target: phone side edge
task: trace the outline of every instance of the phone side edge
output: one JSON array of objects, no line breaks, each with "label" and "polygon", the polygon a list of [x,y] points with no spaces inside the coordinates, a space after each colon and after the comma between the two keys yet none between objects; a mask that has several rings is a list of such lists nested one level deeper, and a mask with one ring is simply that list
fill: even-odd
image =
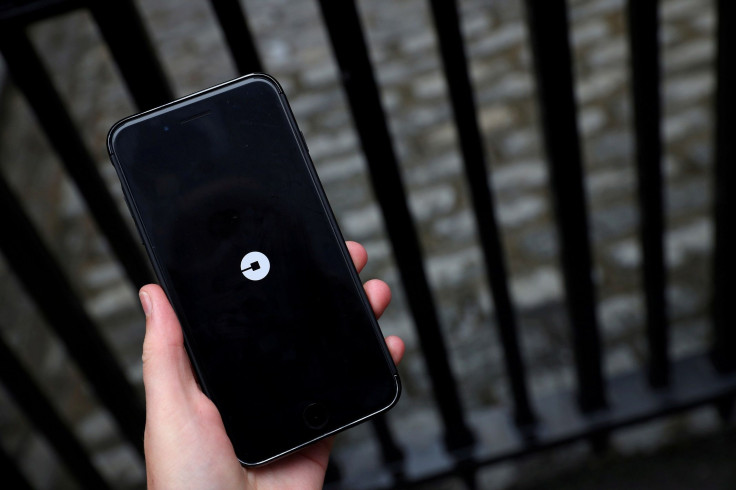
[{"label": "phone side edge", "polygon": [[392,375],[399,376],[398,370],[385,343],[385,339],[379,323],[376,319],[364,290],[360,277],[352,262],[343,234],[335,216],[305,141],[289,103],[288,99],[282,90],[280,97],[285,109],[296,140],[308,169],[314,186],[319,196],[333,233],[340,247],[344,260],[348,266],[353,282],[360,294],[365,309],[369,312],[379,344],[382,345],[382,351],[390,368]]},{"label": "phone side edge", "polygon": [[[109,156],[117,175],[128,211],[133,221],[157,280],[159,285],[164,292],[181,326],[185,349],[201,388],[206,395],[211,398],[208,388],[202,376],[198,362],[191,350],[189,337],[175,306],[179,303],[173,289],[169,287],[164,273],[151,244],[146,230],[131,194],[128,182],[117,156],[114,152],[114,137],[113,133],[121,129],[130,122],[136,119],[141,114],[137,114],[117,122],[110,130],[108,134]],[[156,108],[146,112],[154,112],[160,108]]]}]

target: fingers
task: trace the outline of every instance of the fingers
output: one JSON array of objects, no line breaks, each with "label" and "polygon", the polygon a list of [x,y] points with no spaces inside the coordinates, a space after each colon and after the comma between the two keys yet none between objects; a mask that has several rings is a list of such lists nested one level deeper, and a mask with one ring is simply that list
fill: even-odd
[{"label": "fingers", "polygon": [[390,302],[391,298],[391,292],[389,286],[384,282],[377,279],[367,281],[364,285],[364,288],[369,301],[376,317],[379,318],[383,313]]},{"label": "fingers", "polygon": [[405,352],[405,345],[402,339],[396,336],[388,336],[385,340],[390,353],[395,364],[398,365],[402,359]]},{"label": "fingers", "polygon": [[[378,280],[370,280],[364,284],[364,288],[375,315],[377,319],[380,317],[389,303],[391,298],[391,293],[389,287],[385,282]],[[346,241],[346,245],[349,251],[354,264],[358,272],[362,271],[366,264],[368,259],[367,253],[365,249],[361,244],[351,241]]]},{"label": "fingers", "polygon": [[163,290],[157,285],[150,284],[141,288],[139,294],[146,317],[146,331],[143,348],[143,379],[148,404],[155,404],[159,400],[179,400],[193,388],[198,389],[184,346],[183,337],[179,322]]},{"label": "fingers", "polygon": [[351,256],[351,257],[358,272],[361,272],[367,262],[368,258],[367,253],[364,247],[360,244],[356,242],[350,241],[346,241],[346,244]]}]

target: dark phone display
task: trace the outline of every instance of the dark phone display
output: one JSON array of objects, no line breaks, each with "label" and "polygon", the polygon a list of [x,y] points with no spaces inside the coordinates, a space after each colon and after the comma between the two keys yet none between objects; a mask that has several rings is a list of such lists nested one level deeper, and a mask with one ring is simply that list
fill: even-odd
[{"label": "dark phone display", "polygon": [[[246,463],[257,464],[388,407],[396,399],[398,385],[371,312],[360,291],[313,176],[285,101],[274,83],[262,76],[243,79],[123,123],[110,136],[119,172],[134,207],[161,280],[174,304],[204,387],[218,407],[239,459]],[[265,278],[250,281],[241,270],[241,259],[254,250],[267,256],[271,266]],[[264,264],[250,262],[243,267],[257,272]]]}]

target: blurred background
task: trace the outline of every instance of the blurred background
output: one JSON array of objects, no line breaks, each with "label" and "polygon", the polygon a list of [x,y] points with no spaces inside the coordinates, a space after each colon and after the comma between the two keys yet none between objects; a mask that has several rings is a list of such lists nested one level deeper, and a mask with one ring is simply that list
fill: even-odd
[{"label": "blurred background", "polygon": [[[734,488],[736,443],[729,421],[734,379],[710,373],[686,382],[687,387],[716,386],[710,394],[694,396],[676,389],[612,391],[608,403],[579,412],[574,343],[561,263],[561,251],[527,11],[531,3],[518,0],[458,0],[460,25],[504,257],[520,350],[537,423],[514,424],[514,402],[498,332],[497,308],[490,290],[448,86],[429,1],[421,0],[359,0],[357,7],[414,225],[459,401],[478,442],[471,456],[445,454],[443,421],[427,366],[439,360],[424,356],[420,332],[425,326],[414,318],[376,194],[319,4],[314,0],[245,0],[241,1],[263,70],[280,80],[311,150],[311,155],[346,239],[363,242],[370,257],[362,279],[377,277],[391,284],[395,298],[381,321],[383,332],[404,338],[408,352],[400,368],[405,392],[385,422],[404,458],[388,457],[368,423],[339,436],[334,461],[344,487],[392,487],[419,481],[426,488],[462,488],[470,481],[482,488]],[[622,0],[568,0],[568,34],[592,259],[591,273],[602,353],[599,362],[605,380],[645,380],[649,358],[634,129],[627,4]],[[660,0],[659,9],[660,83],[665,286],[670,360],[705,359],[712,345],[714,163],[717,17],[715,0]],[[0,171],[137,393],[142,394],[140,354],[144,325],[135,290],[21,91],[0,59]],[[5,254],[0,256],[0,334],[89,455],[94,466],[113,488],[141,488],[146,484],[143,463],[93,389]],[[115,121],[138,111],[93,15],[83,7],[29,23],[26,30],[109,192],[134,233],[105,145],[106,132]],[[210,1],[139,0],[134,3],[176,98],[238,76],[238,70]],[[0,443],[11,460],[35,488],[74,488],[80,485],[14,393],[4,387],[0,389]],[[4,30],[9,12],[35,2],[1,2]],[[651,396],[653,401],[641,410],[636,402]],[[470,465],[471,471],[455,471],[455,463]],[[562,58],[558,70],[571,70]]]}]

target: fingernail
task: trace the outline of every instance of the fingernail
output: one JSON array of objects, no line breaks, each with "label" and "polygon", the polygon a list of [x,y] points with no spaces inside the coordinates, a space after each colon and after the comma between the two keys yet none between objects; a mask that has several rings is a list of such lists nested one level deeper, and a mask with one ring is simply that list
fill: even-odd
[{"label": "fingernail", "polygon": [[149,295],[145,291],[139,292],[139,297],[145,316],[148,318],[152,310],[152,303]]}]

